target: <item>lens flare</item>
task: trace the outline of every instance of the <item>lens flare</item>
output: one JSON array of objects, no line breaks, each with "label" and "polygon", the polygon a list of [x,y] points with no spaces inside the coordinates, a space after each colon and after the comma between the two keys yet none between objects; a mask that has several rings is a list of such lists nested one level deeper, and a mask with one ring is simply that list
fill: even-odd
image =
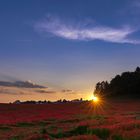
[{"label": "lens flare", "polygon": [[98,102],[99,101],[98,97],[94,96],[93,95],[93,100],[94,102]]}]

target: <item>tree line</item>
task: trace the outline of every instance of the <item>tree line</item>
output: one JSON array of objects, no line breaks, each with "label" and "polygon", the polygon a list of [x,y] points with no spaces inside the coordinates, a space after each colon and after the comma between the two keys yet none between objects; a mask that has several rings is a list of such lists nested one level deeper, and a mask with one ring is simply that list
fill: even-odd
[{"label": "tree line", "polygon": [[134,72],[124,72],[120,75],[116,75],[110,82],[106,81],[99,82],[96,84],[94,93],[95,95],[104,96],[117,97],[121,96],[134,97],[140,97],[140,69],[138,66]]}]

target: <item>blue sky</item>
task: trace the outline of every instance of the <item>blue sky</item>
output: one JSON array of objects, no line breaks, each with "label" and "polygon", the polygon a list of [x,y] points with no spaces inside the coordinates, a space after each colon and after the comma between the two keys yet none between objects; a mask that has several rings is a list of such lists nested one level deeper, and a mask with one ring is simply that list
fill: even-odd
[{"label": "blue sky", "polygon": [[[0,0],[0,62],[1,66],[0,75],[0,79],[8,81],[19,80],[23,81],[30,80],[49,87],[57,91],[64,89],[71,89],[75,94],[70,97],[61,93],[58,97],[73,98],[86,97],[91,95],[95,85],[98,81],[109,80],[114,76],[124,71],[134,70],[136,66],[139,66],[140,52],[140,24],[139,26],[140,18],[140,1],[138,0],[92,0],[28,0],[20,1],[18,0]],[[59,99],[55,95],[50,99]]]}]

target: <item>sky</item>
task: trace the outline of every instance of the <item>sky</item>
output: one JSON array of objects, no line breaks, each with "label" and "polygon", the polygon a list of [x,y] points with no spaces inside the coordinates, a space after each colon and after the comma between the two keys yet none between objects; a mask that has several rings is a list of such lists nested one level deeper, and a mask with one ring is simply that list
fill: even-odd
[{"label": "sky", "polygon": [[140,65],[140,24],[139,26],[140,18],[140,0],[91,0],[26,0],[22,1],[16,0],[0,0],[0,81],[14,82],[17,81],[29,81],[47,87],[40,92],[41,89],[18,87],[0,86],[0,102],[12,102],[17,99],[22,100],[50,100],[67,99],[71,100],[77,98],[90,99],[94,90],[96,83],[100,81],[106,80],[110,81],[116,74],[120,74],[125,71],[134,71],[136,67]]}]

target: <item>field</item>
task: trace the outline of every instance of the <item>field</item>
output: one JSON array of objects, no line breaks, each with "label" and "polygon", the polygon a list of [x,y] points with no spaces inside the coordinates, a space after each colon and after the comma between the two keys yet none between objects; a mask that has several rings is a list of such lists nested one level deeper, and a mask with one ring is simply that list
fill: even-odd
[{"label": "field", "polygon": [[12,104],[0,104],[0,140],[53,140],[57,139],[64,140],[140,140],[140,100],[134,101],[127,100],[119,101],[115,101],[102,101],[95,103],[91,101],[78,103],[70,103],[48,104],[18,104],[20,105]]}]

